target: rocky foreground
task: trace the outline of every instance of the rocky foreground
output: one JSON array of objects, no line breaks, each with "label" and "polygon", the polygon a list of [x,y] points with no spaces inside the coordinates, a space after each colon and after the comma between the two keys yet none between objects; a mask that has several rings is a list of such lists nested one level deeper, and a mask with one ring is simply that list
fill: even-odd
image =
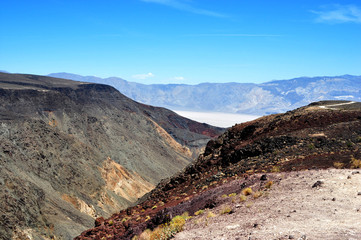
[{"label": "rocky foreground", "polygon": [[[329,231],[320,229],[315,234],[305,228],[313,226],[314,221],[320,220],[323,224],[314,226],[335,227],[334,233],[330,233],[330,240],[346,236],[357,239],[360,233],[360,228],[354,224],[344,227],[351,222],[331,224],[336,218],[332,214],[346,213],[345,218],[357,222],[361,215],[357,210],[357,202],[361,203],[359,194],[360,188],[359,176],[348,170],[341,170],[339,176],[336,171],[320,170],[332,168],[348,169],[361,167],[361,104],[353,102],[329,101],[315,103],[283,114],[271,115],[233,127],[216,139],[209,142],[204,152],[195,163],[191,164],[176,176],[164,180],[153,190],[140,199],[138,205],[115,214],[110,219],[98,218],[95,222],[95,228],[83,232],[77,239],[136,239],[150,233],[148,229],[153,230],[175,217],[186,212],[191,216],[200,215],[199,210],[210,211],[221,216],[220,220],[228,217],[232,220],[222,225],[224,229],[210,226],[208,230],[215,229],[214,239],[249,239],[254,232],[256,239],[285,238],[318,239]],[[213,235],[206,234],[201,228],[207,228],[207,224],[223,222],[211,216],[209,220],[196,222],[197,216],[188,221],[185,227],[186,231],[177,235],[177,239],[212,239]],[[251,186],[258,194],[250,193],[241,203],[242,190]],[[219,214],[219,209],[235,197],[233,204],[223,214]],[[288,196],[294,197],[293,209],[281,208],[288,200]],[[274,189],[270,186],[266,187],[265,178],[273,181]],[[251,198],[267,199],[257,205]],[[336,178],[346,178],[344,181],[333,183]],[[281,223],[284,218],[289,218],[286,226]],[[316,205],[307,203],[308,199],[312,200]],[[347,185],[347,189],[336,189]],[[262,182],[260,176],[266,174]],[[264,217],[258,216],[264,211]],[[319,180],[318,186],[312,187]],[[346,200],[350,198],[353,204]],[[240,233],[244,227],[244,232]]]},{"label": "rocky foreground", "polygon": [[[361,239],[361,174],[360,170],[336,169],[297,171],[283,173],[256,174],[251,177],[261,179],[262,176],[268,176],[250,186],[254,191],[261,190],[261,195],[249,196],[242,200],[241,193],[219,197],[222,204],[212,209],[207,209],[200,215],[188,220],[185,225],[183,231],[176,235],[174,239],[179,240],[213,239],[236,240],[293,239],[325,239],[332,240]],[[226,185],[236,185],[243,180],[236,180]],[[268,188],[263,187],[271,180],[274,184]],[[226,208],[232,209],[229,213],[223,213]]]}]

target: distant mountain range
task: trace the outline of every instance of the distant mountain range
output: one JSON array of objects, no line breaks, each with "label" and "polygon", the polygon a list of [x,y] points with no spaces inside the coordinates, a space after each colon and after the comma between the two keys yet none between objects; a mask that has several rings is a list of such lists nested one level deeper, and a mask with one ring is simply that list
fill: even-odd
[{"label": "distant mountain range", "polygon": [[356,76],[348,75],[329,77],[303,77],[287,80],[272,81],[260,84],[246,83],[202,83],[197,85],[175,84],[154,84],[148,85],[127,81],[123,79],[115,77],[105,78],[100,78],[92,76],[83,76],[67,73],[53,73],[48,76],[88,82],[107,84],[113,86],[125,95],[141,103],[168,108],[174,110],[224,112],[248,114],[263,115],[274,113],[279,113],[303,106],[315,101],[326,100],[346,100],[361,101],[361,76]]}]

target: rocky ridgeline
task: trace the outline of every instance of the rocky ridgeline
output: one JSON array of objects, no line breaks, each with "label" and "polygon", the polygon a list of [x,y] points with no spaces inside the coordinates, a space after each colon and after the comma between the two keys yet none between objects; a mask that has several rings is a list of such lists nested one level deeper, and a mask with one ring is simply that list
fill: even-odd
[{"label": "rocky ridgeline", "polygon": [[199,152],[211,138],[222,133],[223,129],[191,121],[163,108],[159,108],[137,103],[126,97],[110,86],[98,84],[91,84],[40,76],[0,73],[0,239],[48,239],[52,238],[69,239],[78,235],[83,231],[93,226],[94,219],[100,216],[108,217],[114,212],[132,205],[141,196],[153,188],[164,177],[171,176],[194,160],[193,156]]},{"label": "rocky ridgeline", "polygon": [[[197,161],[172,178],[165,179],[153,190],[140,199],[138,205],[116,214],[106,220],[100,218],[96,220],[95,228],[83,232],[77,239],[100,239],[104,237],[108,239],[130,239],[148,228],[152,229],[158,225],[167,222],[173,217],[187,211],[191,215],[199,209],[212,208],[221,203],[215,199],[222,194],[238,193],[244,188],[258,180],[251,176],[255,173],[293,171],[312,169],[323,169],[332,167],[341,168],[353,168],[358,164],[361,157],[361,103],[328,101],[312,104],[283,114],[271,115],[252,121],[234,126],[218,138],[208,142],[204,154],[200,155]],[[234,184],[230,187],[223,187],[225,183],[238,178],[239,184]]]}]

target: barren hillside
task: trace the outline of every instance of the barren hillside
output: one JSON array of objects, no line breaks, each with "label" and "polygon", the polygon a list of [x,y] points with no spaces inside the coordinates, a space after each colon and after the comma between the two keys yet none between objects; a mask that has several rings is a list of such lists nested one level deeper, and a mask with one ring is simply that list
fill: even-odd
[{"label": "barren hillside", "polygon": [[[177,239],[249,239],[254,232],[256,239],[268,239],[269,235],[275,238],[304,238],[305,233],[311,239],[317,239],[323,235],[335,240],[339,237],[352,238],[360,235],[360,227],[355,224],[345,225],[360,218],[357,205],[361,203],[359,194],[360,188],[359,175],[352,176],[352,171],[346,170],[321,170],[332,168],[348,169],[361,167],[361,113],[360,102],[325,101],[314,103],[287,113],[267,116],[253,121],[234,126],[216,139],[209,142],[203,154],[199,156],[198,160],[173,177],[162,181],[157,187],[139,201],[138,205],[116,214],[106,220],[100,218],[96,220],[95,228],[85,231],[76,239],[100,239],[105,236],[109,239],[131,239],[140,235],[151,234],[148,229],[154,230],[157,234],[162,231],[171,231],[162,224],[169,223],[171,219],[186,212],[191,216],[199,215],[200,210],[213,211],[221,217],[196,223],[198,217],[194,217],[185,224],[186,232],[177,234]],[[329,207],[335,207],[337,213],[345,213],[344,217],[334,223],[335,231],[331,233],[321,229],[317,232],[306,231],[305,226],[313,226],[313,221],[322,221],[314,227],[321,227],[334,220]],[[245,204],[238,206],[243,191],[249,186],[259,193],[250,193]],[[228,218],[219,212],[227,203],[232,205],[225,213],[232,213]],[[267,178],[274,182],[274,187],[266,188]],[[205,233],[204,229],[215,230],[214,235]],[[281,225],[286,213],[287,222],[288,225]],[[311,188],[316,181],[321,181],[317,187]],[[295,198],[286,205],[288,197]],[[249,222],[253,222],[254,230],[249,227]],[[293,205],[296,212],[289,212]],[[229,222],[221,224],[226,217]],[[256,214],[264,212],[264,217]],[[344,185],[345,189],[336,188]],[[260,176],[266,174],[262,181]],[[313,212],[317,216],[309,216]],[[252,198],[258,198],[253,203]],[[345,179],[350,175],[351,180]],[[320,200],[333,202],[325,203]],[[169,234],[174,235],[178,230]],[[234,203],[230,200],[235,197]],[[292,217],[297,217],[294,222]]]},{"label": "barren hillside", "polygon": [[0,73],[0,223],[0,238],[7,239],[18,237],[22,239],[48,239],[52,238],[67,239],[74,237],[87,228],[91,227],[96,217],[105,216],[130,206],[141,196],[152,189],[162,178],[171,176],[191,162],[210,138],[219,134],[224,130],[183,118],[168,110],[136,103],[123,95],[110,86],[77,82],[61,79],[31,75],[23,75]]}]

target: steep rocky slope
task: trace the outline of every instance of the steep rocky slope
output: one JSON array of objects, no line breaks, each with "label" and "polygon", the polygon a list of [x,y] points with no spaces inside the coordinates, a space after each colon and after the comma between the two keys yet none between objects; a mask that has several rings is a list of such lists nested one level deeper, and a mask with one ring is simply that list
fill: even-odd
[{"label": "steep rocky slope", "polygon": [[[114,215],[108,220],[100,218],[96,220],[96,227],[84,232],[76,239],[100,239],[105,236],[109,239],[130,239],[148,228],[153,229],[160,224],[167,222],[173,217],[187,211],[191,215],[201,209],[207,208],[211,209],[221,205],[224,201],[220,196],[224,194],[239,194],[245,187],[259,184],[259,177],[254,177],[256,173],[300,171],[312,169],[341,168],[355,168],[361,165],[361,104],[356,102],[328,101],[326,102],[319,102],[282,114],[266,116],[253,121],[237,125],[233,127],[216,139],[208,142],[204,154],[200,155],[197,161],[172,178],[163,180],[157,187],[139,201],[138,205]],[[234,182],[231,184],[224,184],[228,182]]]},{"label": "steep rocky slope", "polygon": [[85,229],[91,227],[97,216],[108,216],[112,213],[128,206],[154,187],[162,178],[171,176],[192,161],[192,156],[198,153],[210,138],[220,134],[224,130],[183,118],[168,110],[136,103],[109,86],[98,84],[91,84],[38,76],[0,73],[0,229],[0,239],[45,239],[49,238],[66,239],[72,238]]}]

